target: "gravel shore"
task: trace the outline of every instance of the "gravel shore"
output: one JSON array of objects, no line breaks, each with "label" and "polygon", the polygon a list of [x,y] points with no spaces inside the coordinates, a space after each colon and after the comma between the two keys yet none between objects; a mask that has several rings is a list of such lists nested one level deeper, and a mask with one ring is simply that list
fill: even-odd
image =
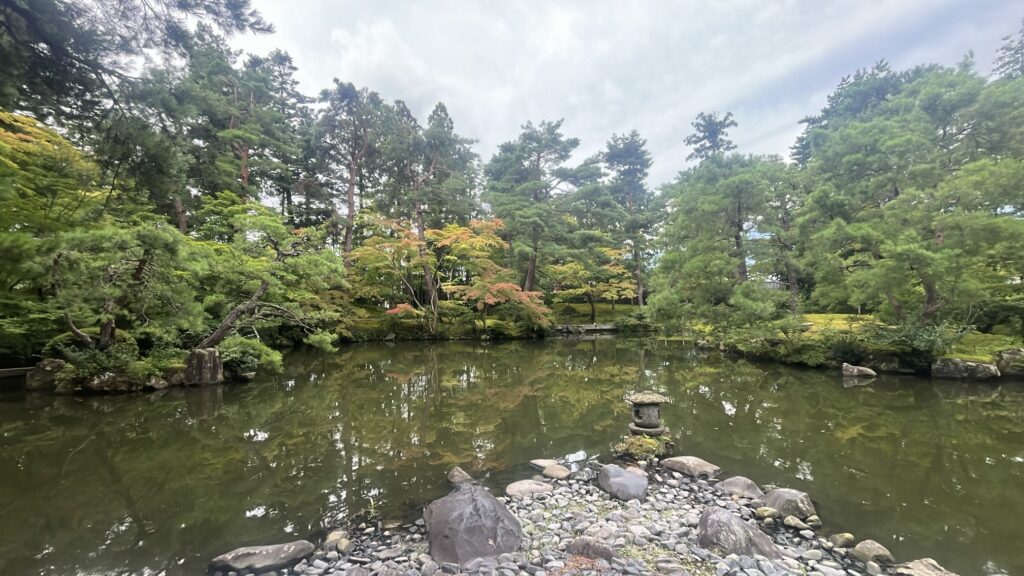
[{"label": "gravel shore", "polygon": [[[654,464],[648,471],[635,467],[628,472],[648,479],[646,500],[619,500],[602,489],[596,481],[601,465],[592,461],[574,469],[567,478],[555,479],[537,475],[532,480],[550,485],[550,490],[521,497],[498,497],[522,526],[522,548],[490,558],[478,558],[461,564],[437,562],[431,555],[424,519],[406,525],[362,525],[332,532],[310,556],[286,568],[264,572],[221,570],[215,574],[231,576],[255,573],[267,576],[299,575],[316,576],[436,576],[465,574],[487,576],[542,576],[620,574],[651,576],[657,574],[707,576],[768,576],[786,574],[821,576],[874,576],[880,574],[931,576],[951,574],[929,560],[895,566],[887,550],[871,540],[858,544],[850,533],[826,536],[816,515],[801,519],[767,507],[764,499],[738,496],[735,481],[721,485],[714,479],[697,478]],[[767,536],[768,555],[727,553],[721,546],[707,545],[706,526],[701,517],[720,515],[723,510],[739,519],[735,524],[740,522]],[[757,485],[739,477],[749,487],[759,493]]]}]

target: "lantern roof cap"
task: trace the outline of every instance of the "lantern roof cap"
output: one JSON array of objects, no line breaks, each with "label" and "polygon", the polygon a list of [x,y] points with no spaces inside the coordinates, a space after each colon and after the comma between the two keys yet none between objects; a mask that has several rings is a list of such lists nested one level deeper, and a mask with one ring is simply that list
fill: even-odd
[{"label": "lantern roof cap", "polygon": [[643,405],[646,404],[653,404],[670,403],[671,399],[660,394],[650,391],[643,391],[630,394],[625,397],[626,401],[635,404]]}]

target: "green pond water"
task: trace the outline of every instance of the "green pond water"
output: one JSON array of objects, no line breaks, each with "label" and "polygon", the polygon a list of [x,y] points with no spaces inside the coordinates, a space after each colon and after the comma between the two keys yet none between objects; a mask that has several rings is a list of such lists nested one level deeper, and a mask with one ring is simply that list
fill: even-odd
[{"label": "green pond water", "polygon": [[702,356],[675,343],[618,339],[499,343],[399,343],[350,346],[335,354],[303,352],[287,356],[285,372],[249,384],[120,397],[58,397],[9,392],[0,395],[0,574],[202,574],[210,557],[238,546],[319,537],[324,529],[369,510],[388,519],[414,519],[423,504],[446,492],[445,469],[458,464],[496,490],[531,474],[527,461],[540,457],[580,458],[603,453],[625,430],[630,411],[622,399],[625,392],[652,388],[674,399],[663,411],[680,453],[697,455],[722,466],[724,473],[809,491],[829,531],[848,531],[883,542],[903,561],[926,555],[965,575],[999,571],[1024,575],[1024,382],[983,385],[883,376],[869,386],[845,387],[838,374]]}]

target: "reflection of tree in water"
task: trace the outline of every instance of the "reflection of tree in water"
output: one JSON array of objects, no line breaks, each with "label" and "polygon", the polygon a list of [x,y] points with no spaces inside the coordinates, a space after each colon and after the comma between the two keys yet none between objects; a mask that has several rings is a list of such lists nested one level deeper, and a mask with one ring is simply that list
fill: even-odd
[{"label": "reflection of tree in water", "polygon": [[5,537],[0,538],[0,573],[73,573],[79,565],[101,573],[147,567],[181,573],[200,572],[209,556],[238,545],[305,537],[342,517],[373,507],[388,516],[402,516],[447,490],[443,472],[459,464],[495,488],[527,473],[530,458],[602,451],[624,432],[629,410],[622,399],[625,392],[651,387],[674,398],[663,412],[682,452],[703,456],[731,473],[806,489],[815,497],[827,526],[888,542],[906,534],[907,541],[892,546],[899,557],[934,555],[944,564],[974,574],[979,556],[994,558],[1009,571],[1024,529],[1019,523],[992,520],[1024,513],[1024,495],[1010,488],[1021,485],[1024,395],[1015,389],[953,384],[930,385],[920,380],[883,377],[870,386],[845,390],[831,374],[704,357],[669,343],[595,339],[536,342],[357,345],[337,354],[297,353],[287,359],[285,373],[245,386],[169,391],[162,395],[109,398],[33,398],[0,404],[0,492],[21,497],[0,502]]}]

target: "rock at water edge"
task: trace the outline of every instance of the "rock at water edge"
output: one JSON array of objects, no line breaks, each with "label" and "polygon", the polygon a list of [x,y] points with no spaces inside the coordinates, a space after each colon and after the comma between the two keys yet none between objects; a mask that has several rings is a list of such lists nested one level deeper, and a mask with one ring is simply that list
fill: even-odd
[{"label": "rock at water edge", "polygon": [[934,560],[930,558],[923,558],[899,565],[895,567],[895,573],[899,576],[958,576],[958,575],[945,569]]},{"label": "rock at water edge", "polygon": [[733,476],[716,484],[717,487],[732,495],[745,498],[756,499],[763,498],[764,494],[758,485],[748,478],[740,476]]},{"label": "rock at water edge", "polygon": [[522,544],[522,530],[518,521],[501,502],[480,486],[468,483],[460,483],[452,493],[429,504],[424,511],[431,557],[438,563],[452,563],[463,564],[473,559],[491,557],[519,550]]},{"label": "rock at water edge", "polygon": [[872,378],[877,376],[876,372],[869,368],[849,364],[844,362],[842,365],[842,373],[844,377],[868,377]]},{"label": "rock at water edge", "polygon": [[546,477],[558,480],[566,479],[570,476],[571,472],[568,467],[556,464],[545,468],[544,467],[542,474]]},{"label": "rock at water edge", "polygon": [[851,551],[851,555],[865,563],[873,561],[882,564],[890,564],[894,563],[894,558],[887,548],[875,541],[869,539],[858,543]]},{"label": "rock at water edge", "polygon": [[765,506],[776,509],[783,517],[791,515],[801,519],[804,519],[812,515],[816,514],[815,508],[808,494],[804,492],[788,488],[777,488],[768,493],[764,499]]},{"label": "rock at water edge", "polygon": [[303,540],[293,542],[275,545],[242,547],[216,557],[211,562],[211,567],[215,569],[225,569],[233,571],[240,571],[265,572],[282,568],[289,568],[300,560],[310,555],[315,550],[313,543]]},{"label": "rock at water edge", "polygon": [[660,461],[661,465],[670,469],[695,478],[705,477],[706,478],[713,478],[722,470],[717,466],[697,457],[691,456],[679,456],[664,459]]}]

